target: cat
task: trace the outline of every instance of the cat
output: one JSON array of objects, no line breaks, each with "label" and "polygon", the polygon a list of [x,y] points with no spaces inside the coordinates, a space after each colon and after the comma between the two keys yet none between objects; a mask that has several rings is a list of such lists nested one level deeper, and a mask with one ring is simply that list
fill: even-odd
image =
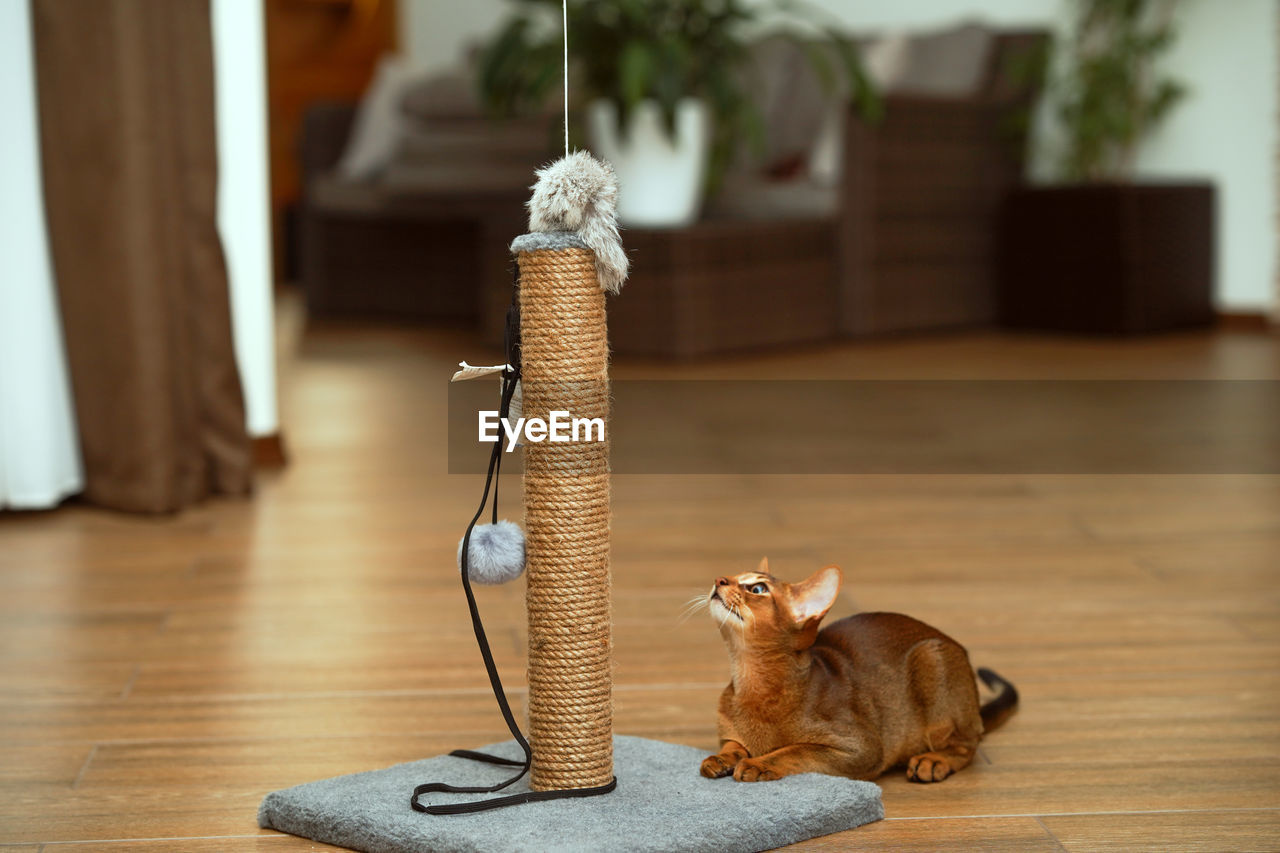
[{"label": "cat", "polygon": [[835,601],[842,579],[839,567],[825,566],[803,582],[789,584],[769,574],[767,558],[756,571],[717,579],[707,600],[729,649],[733,679],[720,697],[718,724],[720,751],[701,762],[701,775],[753,783],[810,771],[872,781],[891,768],[905,764],[909,781],[939,782],[970,764],[985,729],[1002,721],[1018,704],[1014,686],[988,669],[977,673],[998,695],[982,707],[966,649],[943,633],[908,616],[890,613],[863,613],[839,620],[819,632],[819,624]]}]

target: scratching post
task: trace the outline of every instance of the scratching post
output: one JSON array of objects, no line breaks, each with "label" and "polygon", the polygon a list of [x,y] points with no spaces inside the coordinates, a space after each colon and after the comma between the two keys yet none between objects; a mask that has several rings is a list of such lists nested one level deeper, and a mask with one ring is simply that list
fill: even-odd
[{"label": "scratching post", "polygon": [[[312,783],[268,794],[259,811],[259,824],[368,853],[409,853],[424,850],[679,850],[731,853],[770,849],[883,817],[878,788],[872,783],[806,774],[752,786],[701,777],[697,771],[704,752],[657,741],[612,736],[610,594],[609,396],[605,293],[617,293],[628,275],[614,216],[617,187],[611,168],[578,151],[539,171],[530,208],[530,232],[511,243],[519,270],[519,330],[511,323],[510,365],[482,369],[503,374],[504,399],[509,403],[517,377],[523,384],[523,416],[552,423],[552,410],[580,420],[600,419],[606,430],[564,442],[524,436],[525,535],[505,521],[480,525],[502,450],[495,444],[481,504],[459,546],[459,566],[476,636],[501,711],[515,741]],[[527,577],[529,739],[519,729],[502,689],[470,585],[516,578],[523,566]]]},{"label": "scratching post", "polygon": [[[545,442],[525,445],[524,499],[526,516],[529,726],[533,759],[530,785],[535,790],[596,787],[612,779],[612,697],[609,533],[611,525],[607,427],[604,441]],[[567,238],[561,247],[518,251],[524,416],[549,419],[551,410],[568,411],[572,417],[608,419],[609,401],[605,299],[597,274],[595,253]]]},{"label": "scratching post", "polygon": [[610,503],[608,427],[609,397],[605,293],[618,293],[629,268],[616,225],[617,183],[612,168],[583,152],[575,152],[539,171],[529,206],[531,232],[511,243],[519,267],[520,351],[524,417],[551,420],[551,411],[565,412],[571,419],[601,419],[605,434],[573,436],[570,442],[530,442],[525,444],[524,498],[526,518],[529,720],[531,755],[530,787],[536,791],[596,788],[613,785],[612,693],[609,535]]}]

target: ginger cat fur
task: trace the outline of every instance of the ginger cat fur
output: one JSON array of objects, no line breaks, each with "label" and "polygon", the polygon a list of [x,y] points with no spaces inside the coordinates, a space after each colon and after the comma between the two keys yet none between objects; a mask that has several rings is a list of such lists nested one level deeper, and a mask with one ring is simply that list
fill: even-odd
[{"label": "ginger cat fur", "polygon": [[766,559],[756,571],[717,579],[707,600],[729,650],[733,678],[720,699],[718,725],[720,752],[702,761],[701,775],[753,783],[811,771],[872,781],[891,767],[905,764],[908,780],[937,783],[970,764],[985,728],[997,724],[1017,705],[1017,694],[1012,685],[987,669],[977,673],[998,695],[982,707],[966,649],[939,631],[904,614],[864,613],[842,619],[819,631],[819,624],[835,601],[841,582],[840,568],[828,565],[803,582],[789,584],[769,574]]}]

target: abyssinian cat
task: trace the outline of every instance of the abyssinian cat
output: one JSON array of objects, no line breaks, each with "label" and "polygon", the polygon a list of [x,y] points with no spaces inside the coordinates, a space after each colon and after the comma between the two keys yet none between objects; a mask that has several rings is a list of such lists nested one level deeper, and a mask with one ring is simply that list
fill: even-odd
[{"label": "abyssinian cat", "polygon": [[864,613],[842,619],[819,631],[819,623],[834,603],[842,580],[839,567],[828,565],[801,583],[789,584],[769,574],[767,559],[755,571],[717,580],[707,600],[729,649],[733,679],[720,698],[718,726],[721,751],[701,762],[702,776],[752,782],[812,771],[872,781],[891,767],[905,764],[908,780],[937,783],[971,763],[985,726],[993,726],[1017,705],[1017,693],[1011,684],[988,670],[978,670],[986,685],[1000,692],[980,709],[978,690],[965,648],[939,631],[904,614]]}]

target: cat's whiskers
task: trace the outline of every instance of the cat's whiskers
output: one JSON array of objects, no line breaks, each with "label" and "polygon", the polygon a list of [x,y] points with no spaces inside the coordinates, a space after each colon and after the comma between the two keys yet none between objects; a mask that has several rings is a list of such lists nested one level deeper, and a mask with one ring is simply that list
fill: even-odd
[{"label": "cat's whiskers", "polygon": [[[743,614],[746,610],[740,601],[732,604],[725,604],[724,608],[727,614],[734,617],[734,623],[740,634],[745,634],[745,619]],[[726,616],[725,622],[729,618]]]},{"label": "cat's whiskers", "polygon": [[709,596],[704,593],[692,597],[685,602],[682,606],[682,611],[692,611],[709,604]]},{"label": "cat's whiskers", "polygon": [[693,615],[702,609],[709,607],[710,600],[706,594],[700,594],[689,599],[682,607],[682,612],[677,624],[683,624],[689,620]]}]

